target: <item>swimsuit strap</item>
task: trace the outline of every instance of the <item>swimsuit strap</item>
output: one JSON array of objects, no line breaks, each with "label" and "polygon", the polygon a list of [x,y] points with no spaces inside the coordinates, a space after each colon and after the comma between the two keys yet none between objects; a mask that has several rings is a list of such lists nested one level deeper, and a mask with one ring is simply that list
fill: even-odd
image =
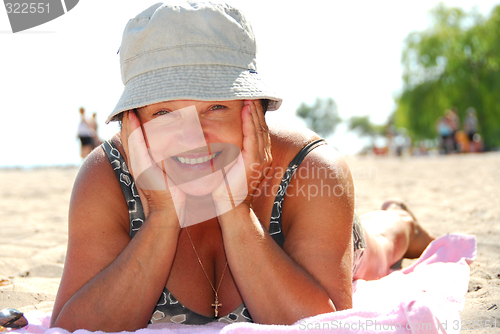
[{"label": "swimsuit strap", "polygon": [[129,211],[130,227],[129,236],[132,238],[140,228],[145,220],[145,216],[141,200],[136,187],[132,176],[128,169],[125,160],[111,140],[106,140],[101,146],[104,150],[119,181],[123,193],[127,202]]},{"label": "swimsuit strap", "polygon": [[285,239],[282,230],[282,224],[281,220],[282,212],[282,206],[288,186],[295,172],[307,155],[317,147],[328,143],[323,139],[319,139],[310,143],[303,147],[289,164],[282,180],[274,202],[269,229],[269,233],[282,249]]}]

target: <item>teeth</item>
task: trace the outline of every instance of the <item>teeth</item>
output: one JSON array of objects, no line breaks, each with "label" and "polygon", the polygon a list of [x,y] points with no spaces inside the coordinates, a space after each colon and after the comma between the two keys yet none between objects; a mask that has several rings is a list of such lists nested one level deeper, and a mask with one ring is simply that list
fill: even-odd
[{"label": "teeth", "polygon": [[194,158],[190,159],[178,156],[179,157],[175,157],[176,160],[184,164],[194,165],[199,164],[205,163],[206,162],[218,155],[218,153],[214,154],[210,154],[212,155],[202,157],[195,159]]}]

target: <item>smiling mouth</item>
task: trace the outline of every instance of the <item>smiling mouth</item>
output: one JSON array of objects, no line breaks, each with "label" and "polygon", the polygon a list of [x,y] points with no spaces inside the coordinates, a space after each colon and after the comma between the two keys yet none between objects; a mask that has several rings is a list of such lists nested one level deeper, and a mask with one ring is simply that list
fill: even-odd
[{"label": "smiling mouth", "polygon": [[208,155],[203,155],[205,156],[195,158],[189,157],[176,156],[172,157],[175,160],[182,164],[189,165],[196,165],[203,164],[213,159],[222,153],[223,152],[218,152]]}]

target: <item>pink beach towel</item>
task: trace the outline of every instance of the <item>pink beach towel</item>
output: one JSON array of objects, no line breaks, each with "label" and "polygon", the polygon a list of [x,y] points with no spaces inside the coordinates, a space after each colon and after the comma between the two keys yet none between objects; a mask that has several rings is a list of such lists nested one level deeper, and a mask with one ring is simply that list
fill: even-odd
[{"label": "pink beach towel", "polygon": [[[306,332],[321,333],[325,332],[338,334],[351,333],[439,333],[460,333],[460,321],[459,312],[463,307],[468,286],[470,269],[469,265],[476,257],[476,244],[474,236],[451,234],[440,237],[432,242],[417,261],[409,267],[402,270],[393,272],[380,280],[372,281],[358,280],[354,282],[353,309],[319,315],[301,320],[289,326],[240,323],[230,324],[213,323],[205,325],[156,324],[134,332],[138,334],[165,334],[176,333],[180,334],[197,333],[201,334],[256,333],[302,333]],[[30,324],[26,327],[13,332],[20,333],[68,334],[68,331],[58,328],[49,329],[50,315],[37,311],[32,311],[25,314]],[[85,330],[77,330],[76,334],[90,334]]]}]

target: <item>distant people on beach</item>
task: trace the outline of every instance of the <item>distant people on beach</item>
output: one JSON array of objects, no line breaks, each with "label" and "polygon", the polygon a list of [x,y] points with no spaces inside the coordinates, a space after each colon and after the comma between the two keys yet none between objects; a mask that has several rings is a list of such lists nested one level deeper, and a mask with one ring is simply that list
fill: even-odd
[{"label": "distant people on beach", "polygon": [[453,107],[448,111],[447,116],[450,120],[450,121],[452,128],[452,137],[451,137],[453,145],[453,151],[458,153],[459,149],[457,138],[457,133],[460,129],[461,128],[460,119],[458,115],[458,111],[456,107]]},{"label": "distant people on beach", "polygon": [[453,108],[445,111],[443,116],[438,119],[437,124],[437,128],[439,139],[439,151],[441,154],[458,153],[471,153],[483,151],[483,144],[482,139],[478,131],[478,121],[474,107],[469,107],[466,112],[466,116],[463,123],[463,127],[461,130],[460,119],[455,108]]},{"label": "distant people on beach", "polygon": [[438,119],[437,124],[437,130],[439,137],[440,142],[439,143],[439,152],[442,154],[448,154],[454,152],[455,141],[454,140],[454,135],[456,131],[454,127],[456,124],[450,116],[451,110],[446,110],[443,116]]},{"label": "distant people on beach", "polygon": [[80,122],[78,126],[77,132],[77,136],[81,143],[81,157],[85,159],[96,146],[95,143],[95,139],[97,136],[96,128],[97,130],[97,125],[94,119],[94,128],[92,125],[92,121],[87,120],[85,116],[85,110],[82,106],[79,111],[81,117]]},{"label": "distant people on beach", "polygon": [[92,118],[89,120],[89,124],[94,131],[95,132],[94,141],[94,147],[96,147],[102,144],[102,140],[99,138],[98,133],[97,115],[95,112],[92,114]]},{"label": "distant people on beach", "polygon": [[462,129],[456,132],[454,137],[458,145],[457,150],[461,153],[473,153],[482,152],[484,148],[483,142],[481,136],[478,132],[478,120],[476,115],[476,111],[473,107],[469,107],[466,111],[466,116],[465,116]]},{"label": "distant people on beach", "polygon": [[475,152],[479,152],[481,144],[480,141],[480,136],[478,133],[478,120],[476,114],[476,110],[472,107],[467,108],[467,114],[464,121],[464,127],[463,129],[468,139],[468,152],[471,153]]}]

